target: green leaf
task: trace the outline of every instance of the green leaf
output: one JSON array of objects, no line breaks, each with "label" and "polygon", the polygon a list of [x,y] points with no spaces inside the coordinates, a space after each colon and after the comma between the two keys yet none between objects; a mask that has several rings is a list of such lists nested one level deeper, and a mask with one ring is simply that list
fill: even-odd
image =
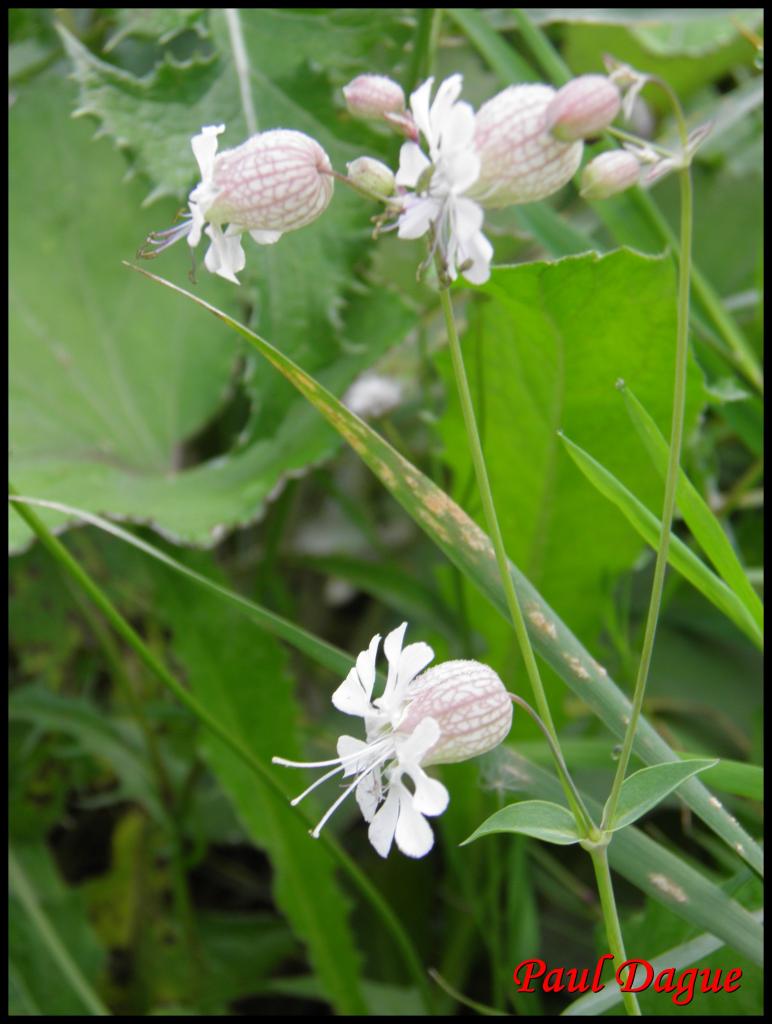
[{"label": "green leaf", "polygon": [[496,833],[519,833],[558,845],[571,845],[580,841],[573,815],[566,807],[548,801],[538,800],[530,800],[513,804],[494,813],[473,832],[461,845],[466,845],[483,836]]},{"label": "green leaf", "polygon": [[[676,495],[677,505],[686,523],[722,578],[744,604],[758,626],[759,630],[763,630],[763,606],[752,586],[721,524],[684,472],[680,469]],[[631,419],[634,424],[663,480],[666,476],[669,447],[650,415],[628,387],[623,386],[621,390]]]},{"label": "green leaf", "polygon": [[696,774],[714,766],[718,763],[716,759],[669,762],[640,769],[625,779],[622,785],[614,818],[607,826],[611,831],[617,831],[632,823],[654,807],[689,778]]},{"label": "green leaf", "polygon": [[[488,284],[476,290],[462,343],[489,475],[508,554],[581,639],[592,643],[602,628],[610,581],[629,569],[641,552],[641,542],[600,495],[592,495],[563,454],[557,432],[560,428],[588,447],[603,438],[604,458],[630,489],[654,502],[662,491],[657,473],[643,460],[630,460],[629,451],[638,439],[621,407],[613,383],[621,376],[637,382],[659,423],[669,420],[675,317],[675,284],[670,263],[623,250],[600,257],[593,253],[561,260],[495,269]],[[445,354],[441,358],[449,398],[439,429],[455,482],[454,497],[483,525],[476,488],[468,486],[472,470],[456,386]],[[703,398],[699,372],[691,362],[687,390],[687,424],[695,423]]]},{"label": "green leaf", "polygon": [[[671,536],[668,553],[668,562],[730,619],[761,649],[763,642],[763,634],[743,603],[727,585],[721,580],[676,536]],[[582,472],[598,491],[618,507],[636,530],[654,550],[658,547],[661,525],[656,517],[618,480],[585,451],[561,434],[561,439],[571,457]]]},{"label": "green leaf", "polygon": [[[132,269],[197,304],[247,339],[333,425],[429,537],[506,618],[508,614],[493,549],[489,539],[452,499],[342,404],[333,395],[268,342],[221,311],[174,284],[138,268]],[[568,685],[616,735],[623,736],[630,713],[630,702],[522,574],[510,562],[510,572],[522,606],[526,609],[528,629],[535,647]],[[760,848],[726,811],[713,805],[709,791],[693,778],[685,784],[681,796],[700,818],[761,873],[763,861]],[[640,718],[633,751],[645,761],[657,763],[678,757],[644,718]]]},{"label": "green leaf", "polygon": [[[721,887],[678,855],[633,826],[614,834],[608,848],[609,861],[613,869],[653,899],[667,907],[672,913],[700,929],[709,931],[757,963],[763,963],[763,929],[748,911],[723,891]],[[500,791],[514,791],[541,800],[556,800],[562,797],[562,788],[553,773],[537,766],[510,748],[501,747],[486,758],[486,782]],[[597,801],[582,793],[583,800],[594,820],[600,820],[601,807]],[[692,778],[683,785],[693,787],[700,784]]]}]

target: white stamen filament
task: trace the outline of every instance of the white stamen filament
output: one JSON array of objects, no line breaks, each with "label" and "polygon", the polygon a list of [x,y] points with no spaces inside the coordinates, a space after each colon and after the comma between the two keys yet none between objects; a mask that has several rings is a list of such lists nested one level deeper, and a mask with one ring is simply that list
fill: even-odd
[{"label": "white stamen filament", "polygon": [[343,803],[346,798],[358,785],[363,780],[372,773],[377,765],[374,765],[363,773],[358,776],[343,792],[339,798],[333,803],[316,826],[309,834],[314,838],[318,838],[320,832],[325,823],[327,822],[337,808]]}]

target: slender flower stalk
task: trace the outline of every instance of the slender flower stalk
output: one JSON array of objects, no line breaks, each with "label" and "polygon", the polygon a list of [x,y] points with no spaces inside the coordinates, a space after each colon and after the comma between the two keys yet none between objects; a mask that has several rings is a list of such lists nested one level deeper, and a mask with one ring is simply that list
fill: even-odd
[{"label": "slender flower stalk", "polygon": [[[669,460],[666,478],[660,538],[657,553],[643,644],[634,691],[630,719],[625,735],[610,795],[607,802],[601,827],[606,828],[613,820],[631,754],[636,731],[642,708],[651,660],[663,589],[674,512],[684,425],[689,316],[689,288],[691,269],[692,227],[693,222],[691,173],[688,161],[679,171],[681,206],[677,328],[674,390]],[[688,135],[682,110],[676,96],[666,83],[658,79],[651,79],[668,93],[677,118],[682,148],[686,160]]]}]

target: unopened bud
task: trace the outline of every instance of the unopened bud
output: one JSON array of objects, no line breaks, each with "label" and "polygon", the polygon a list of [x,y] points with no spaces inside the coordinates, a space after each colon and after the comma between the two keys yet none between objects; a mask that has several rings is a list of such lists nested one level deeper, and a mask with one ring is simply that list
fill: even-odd
[{"label": "unopened bud", "polygon": [[556,94],[554,89],[544,84],[509,86],[483,105],[477,113],[475,121],[475,146],[481,161],[481,169],[476,184],[465,194],[486,207],[498,207],[541,200],[566,184],[577,170],[581,160],[584,145],[581,141],[566,143],[554,138],[545,128],[545,113]]},{"label": "unopened bud", "polygon": [[559,90],[547,108],[545,116],[546,127],[557,140],[570,141],[587,138],[605,130],[618,114],[621,104],[620,92],[616,85],[605,76],[587,74],[572,80]]},{"label": "unopened bud", "polygon": [[460,762],[491,750],[505,738],[511,727],[513,709],[511,700],[500,678],[490,667],[472,660],[455,660],[442,663],[424,672],[411,683],[410,698],[397,731],[410,735],[423,718],[434,718],[440,727],[440,737],[422,760],[423,765]]},{"label": "unopened bud", "polygon": [[640,164],[633,154],[625,150],[616,150],[602,153],[587,164],[582,173],[580,195],[586,199],[604,199],[623,191],[639,182]]},{"label": "unopened bud", "polygon": [[390,113],[400,113],[405,111],[405,96],[400,84],[385,76],[364,73],[353,80],[342,89],[348,109],[353,116],[364,119],[379,119]]},{"label": "unopened bud", "polygon": [[356,186],[373,195],[387,197],[393,194],[395,190],[395,177],[390,168],[380,161],[369,157],[361,157],[347,164],[348,177]]},{"label": "unopened bud", "polygon": [[206,220],[214,224],[231,224],[252,232],[257,241],[273,242],[284,232],[302,227],[317,218],[329,204],[333,191],[330,160],[324,150],[314,139],[298,131],[277,129],[255,135],[238,147],[221,152],[214,157],[210,177],[190,195],[191,203],[197,203]]}]

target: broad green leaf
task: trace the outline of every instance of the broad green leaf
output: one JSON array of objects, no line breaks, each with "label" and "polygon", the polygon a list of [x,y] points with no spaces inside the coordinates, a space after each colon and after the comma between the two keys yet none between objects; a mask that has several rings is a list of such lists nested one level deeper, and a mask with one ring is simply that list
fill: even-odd
[{"label": "broad green leaf", "polygon": [[[457,504],[365,423],[340,403],[332,394],[268,342],[221,311],[175,285],[143,270],[138,272],[204,308],[250,342],[335,427],[406,511],[458,568],[504,616],[508,615],[491,541]],[[630,702],[522,574],[510,562],[510,572],[524,610],[534,647],[568,685],[617,736],[624,734],[630,711]],[[715,806],[707,789],[694,779],[687,781],[681,794],[690,808],[760,873],[763,864],[760,848],[726,811]],[[678,758],[644,717],[639,721],[634,750],[645,761],[652,764]]]},{"label": "broad green leaf", "polygon": [[[664,846],[633,826],[614,834],[608,848],[609,860],[612,868],[652,898],[670,909],[672,913],[700,929],[709,931],[759,964],[763,957],[763,929],[748,911],[724,892],[719,885]],[[510,748],[501,747],[486,759],[486,777],[489,784],[505,791],[512,791],[541,800],[559,800],[563,794],[560,784],[552,773],[528,761]],[[583,800],[594,820],[600,820],[601,804],[582,793]],[[699,784],[693,778],[683,785],[691,787]]]},{"label": "broad green leaf", "polygon": [[529,800],[510,805],[494,813],[473,832],[461,845],[466,845],[483,836],[495,833],[518,833],[558,845],[572,845],[580,841],[573,815],[566,807],[545,800]]},{"label": "broad green leaf", "polygon": [[[743,603],[729,587],[718,577],[677,537],[671,536],[668,553],[668,562],[742,630],[760,649],[763,644],[763,634]],[[652,513],[616,478],[586,452],[562,434],[561,439],[567,451],[577,466],[598,491],[619,508],[627,519],[650,546],[656,550],[658,545],[661,526],[656,516]]]},{"label": "broad green leaf", "polygon": [[[759,628],[763,630],[763,607],[719,521],[684,472],[680,469],[676,497],[677,505],[684,519],[697,540],[723,579],[745,605]],[[622,390],[628,412],[654,463],[663,480],[666,476],[669,447],[652,418],[630,389],[625,386]]]},{"label": "broad green leaf", "polygon": [[[267,764],[273,755],[296,757],[300,754],[295,737],[297,708],[284,654],[272,637],[238,629],[234,613],[216,597],[202,594],[191,604],[186,588],[167,574],[159,575],[157,583],[157,613],[172,630],[174,655],[183,664],[191,691],[219,722],[224,724]],[[363,1013],[365,1004],[359,985],[359,958],[348,923],[349,904],[334,879],[335,862],[326,848],[308,837],[306,824],[294,808],[259,780],[219,739],[208,734],[202,739],[208,760],[254,842],[267,852],[272,864],[274,896],[296,935],[303,941],[329,1001],[341,1013]],[[306,780],[297,778],[298,790],[305,788]]]},{"label": "broad green leaf", "polygon": [[[602,438],[604,458],[627,486],[653,503],[660,501],[661,485],[656,472],[643,460],[628,457],[638,438],[620,405],[614,383],[620,376],[637,382],[659,423],[669,421],[675,323],[675,284],[670,263],[623,250],[600,257],[596,254],[494,270],[489,283],[476,290],[462,344],[497,511],[508,554],[579,637],[590,644],[600,632],[610,580],[629,569],[641,551],[641,542],[600,495],[593,495],[562,454],[558,429],[590,447]],[[476,487],[466,488],[472,469],[455,382],[444,352],[441,360],[449,399],[439,429],[454,479],[454,497],[483,525]],[[686,420],[694,424],[703,398],[698,370],[690,364]]]},{"label": "broad green leaf", "polygon": [[614,832],[632,823],[654,807],[689,778],[696,774],[714,766],[718,763],[716,759],[707,760],[703,759],[678,762],[669,762],[644,768],[630,775],[624,780],[613,820],[608,824],[608,828]]}]

